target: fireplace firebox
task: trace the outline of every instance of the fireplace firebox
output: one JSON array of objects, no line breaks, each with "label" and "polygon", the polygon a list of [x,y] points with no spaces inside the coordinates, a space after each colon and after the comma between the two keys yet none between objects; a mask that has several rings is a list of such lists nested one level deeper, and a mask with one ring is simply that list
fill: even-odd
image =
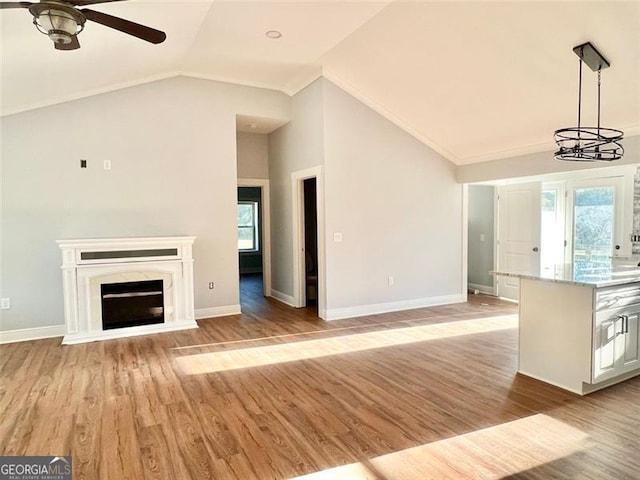
[{"label": "fireplace firebox", "polygon": [[164,323],[164,307],[163,280],[146,280],[140,281],[113,283],[105,283],[100,286],[101,294],[102,322],[103,331],[113,329]]}]

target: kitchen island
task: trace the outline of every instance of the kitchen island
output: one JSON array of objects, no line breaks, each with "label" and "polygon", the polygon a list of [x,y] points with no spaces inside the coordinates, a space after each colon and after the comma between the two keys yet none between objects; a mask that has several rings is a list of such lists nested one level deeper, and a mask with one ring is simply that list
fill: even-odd
[{"label": "kitchen island", "polygon": [[589,270],[575,268],[571,265],[556,266],[552,272],[538,276],[509,272],[497,271],[493,274],[520,278],[519,317],[519,373],[529,376],[579,394],[584,395],[630,378],[640,374],[640,268],[634,265],[611,265]]}]

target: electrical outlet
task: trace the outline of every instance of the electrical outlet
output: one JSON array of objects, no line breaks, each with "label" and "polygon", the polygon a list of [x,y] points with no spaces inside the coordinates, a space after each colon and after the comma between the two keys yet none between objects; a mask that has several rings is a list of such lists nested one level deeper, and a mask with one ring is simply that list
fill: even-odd
[{"label": "electrical outlet", "polygon": [[80,162],[80,168],[87,168],[87,160],[85,159],[81,159]]},{"label": "electrical outlet", "polygon": [[0,301],[0,309],[3,310],[7,310],[11,308],[11,305],[10,298],[6,297],[7,298],[1,298]]},{"label": "electrical outlet", "polygon": [[214,282],[209,282],[209,289],[212,290],[213,290],[215,285]]},{"label": "electrical outlet", "polygon": [[632,234],[631,237],[631,242],[634,243],[639,243],[640,241],[640,234]]},{"label": "electrical outlet", "polygon": [[111,161],[109,160],[104,160],[103,162],[103,166],[104,170],[111,170]]}]

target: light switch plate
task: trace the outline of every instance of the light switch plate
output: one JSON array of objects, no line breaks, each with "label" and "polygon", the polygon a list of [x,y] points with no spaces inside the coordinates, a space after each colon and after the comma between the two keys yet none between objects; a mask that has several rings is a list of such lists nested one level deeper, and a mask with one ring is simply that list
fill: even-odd
[{"label": "light switch plate", "polygon": [[343,233],[337,232],[333,234],[333,236],[334,242],[338,242],[336,243],[342,242],[343,239],[342,234]]},{"label": "light switch plate", "polygon": [[6,297],[7,298],[1,298],[0,301],[0,309],[3,310],[7,310],[11,308],[11,305],[10,298]]}]

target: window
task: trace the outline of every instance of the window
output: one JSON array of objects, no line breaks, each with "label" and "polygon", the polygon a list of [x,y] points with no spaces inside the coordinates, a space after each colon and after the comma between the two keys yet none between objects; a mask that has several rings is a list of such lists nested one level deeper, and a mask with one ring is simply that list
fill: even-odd
[{"label": "window", "polygon": [[238,239],[238,251],[256,251],[259,249],[258,242],[259,235],[258,228],[258,202],[254,201],[239,201],[237,207]]}]

